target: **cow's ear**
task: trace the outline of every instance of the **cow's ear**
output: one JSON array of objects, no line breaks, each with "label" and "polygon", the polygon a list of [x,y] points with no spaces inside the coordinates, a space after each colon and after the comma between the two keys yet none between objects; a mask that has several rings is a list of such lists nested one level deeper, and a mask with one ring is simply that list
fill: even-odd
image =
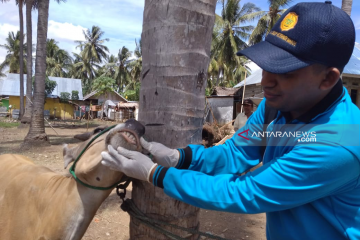
[{"label": "cow's ear", "polygon": [[88,140],[93,134],[93,132],[86,132],[88,133],[79,134],[75,135],[74,138],[79,140],[84,141]]},{"label": "cow's ear", "polygon": [[71,150],[66,143],[64,146],[63,144],[63,153],[64,165],[64,169],[66,169],[69,164],[75,160]]},{"label": "cow's ear", "polygon": [[107,127],[99,127],[95,129],[91,132],[84,133],[82,134],[78,134],[74,136],[74,138],[82,141],[85,141],[91,138],[93,135],[98,133],[104,130]]},{"label": "cow's ear", "polygon": [[93,130],[93,134],[96,134],[104,130],[105,129],[107,128],[105,127],[99,127]]}]

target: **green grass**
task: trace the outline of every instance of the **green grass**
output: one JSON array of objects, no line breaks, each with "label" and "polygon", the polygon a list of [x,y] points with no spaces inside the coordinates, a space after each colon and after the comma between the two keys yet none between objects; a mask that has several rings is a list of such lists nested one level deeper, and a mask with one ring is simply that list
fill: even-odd
[{"label": "green grass", "polygon": [[0,120],[0,128],[14,128],[19,126],[20,124],[20,122],[1,122]]}]

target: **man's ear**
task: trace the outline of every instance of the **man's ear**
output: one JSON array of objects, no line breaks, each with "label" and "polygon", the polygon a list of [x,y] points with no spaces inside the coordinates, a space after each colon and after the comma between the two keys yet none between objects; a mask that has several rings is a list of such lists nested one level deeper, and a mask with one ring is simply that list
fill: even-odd
[{"label": "man's ear", "polygon": [[326,73],[324,78],[321,82],[320,87],[321,90],[328,90],[334,87],[334,86],[338,81],[340,78],[340,73],[339,69],[334,67],[331,67],[326,69]]}]

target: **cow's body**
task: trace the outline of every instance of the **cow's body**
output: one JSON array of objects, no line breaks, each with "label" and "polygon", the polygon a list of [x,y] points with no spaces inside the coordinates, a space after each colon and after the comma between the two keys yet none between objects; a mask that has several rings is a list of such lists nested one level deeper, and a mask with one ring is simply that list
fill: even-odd
[{"label": "cow's body", "polygon": [[[34,165],[32,161],[23,156],[7,154],[0,156],[0,239],[37,239],[80,239],[89,225],[99,206],[108,195],[110,194],[111,190],[103,191],[88,189],[79,184],[72,178],[60,175],[43,166]],[[83,194],[93,196],[89,199]],[[95,202],[99,202],[97,206],[92,205]],[[90,199],[91,203],[87,203]]]},{"label": "cow's body", "polygon": [[[70,175],[61,175],[43,166],[35,165],[29,158],[19,155],[8,154],[0,156],[0,240],[76,240],[81,239],[100,205],[112,191],[112,189],[104,190],[91,189],[79,183]],[[101,164],[101,151],[106,151],[108,144],[116,148],[120,146],[139,151],[139,138],[144,132],[144,127],[137,122],[131,121],[124,124],[120,124],[108,133],[102,135],[93,142],[85,152],[76,165],[75,172],[79,179],[89,185],[97,187],[108,187],[119,181],[124,174],[108,169]],[[74,160],[87,144],[87,142],[71,149],[65,146],[64,151],[65,168]]]}]

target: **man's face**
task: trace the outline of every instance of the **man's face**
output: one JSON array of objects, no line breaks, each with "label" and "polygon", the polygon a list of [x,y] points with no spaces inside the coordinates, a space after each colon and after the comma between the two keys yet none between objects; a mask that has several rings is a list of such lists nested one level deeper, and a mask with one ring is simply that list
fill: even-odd
[{"label": "man's face", "polygon": [[250,104],[244,104],[243,106],[245,114],[247,114],[251,112],[252,112],[253,108],[254,107]]},{"label": "man's face", "polygon": [[317,65],[313,65],[291,72],[283,74],[274,74],[263,70],[261,85],[262,85],[264,92],[264,97],[268,100],[266,102],[269,106],[284,112],[290,112],[295,118],[307,111],[318,102],[321,94],[320,85],[325,73],[325,68],[320,67]]}]

